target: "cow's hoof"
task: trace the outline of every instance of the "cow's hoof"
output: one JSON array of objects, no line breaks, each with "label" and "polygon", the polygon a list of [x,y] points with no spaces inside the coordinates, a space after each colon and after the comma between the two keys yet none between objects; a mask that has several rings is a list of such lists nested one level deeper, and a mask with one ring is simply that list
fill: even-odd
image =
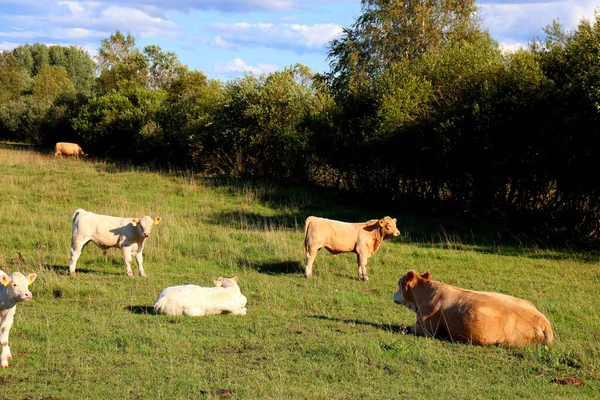
[{"label": "cow's hoof", "polygon": [[147,274],[143,273],[142,275],[141,273],[141,277],[147,278]]},{"label": "cow's hoof", "polygon": [[366,276],[361,276],[360,278],[364,281],[368,281],[369,279],[369,277],[365,275]]},{"label": "cow's hoof", "polygon": [[76,277],[76,273],[75,272],[71,272],[68,274],[72,277]]},{"label": "cow's hoof", "polygon": [[127,276],[131,278],[135,278],[134,277],[133,273],[128,273]]}]

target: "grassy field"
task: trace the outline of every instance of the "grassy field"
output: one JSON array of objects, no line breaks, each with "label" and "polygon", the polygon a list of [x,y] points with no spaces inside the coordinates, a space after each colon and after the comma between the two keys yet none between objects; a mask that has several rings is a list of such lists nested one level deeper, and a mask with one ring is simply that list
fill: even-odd
[{"label": "grassy field", "polygon": [[[204,178],[184,173],[160,173],[88,160],[55,159],[50,155],[7,144],[0,146],[0,269],[39,274],[32,286],[33,301],[19,305],[9,341],[14,358],[0,374],[0,398],[11,399],[341,399],[431,398],[454,399],[551,399],[598,398],[600,394],[600,255],[596,252],[554,249],[483,226],[467,228],[456,221],[444,221],[401,214],[392,208],[357,203],[330,192],[304,188],[289,188]],[[397,281],[408,269],[431,270],[433,279],[470,289],[501,292],[530,300],[550,319],[557,340],[553,346],[534,345],[520,350],[496,346],[484,348],[406,335],[406,328],[415,322],[415,314],[391,302]],[[369,282],[359,281],[354,254],[340,255],[335,261],[323,249],[316,259],[313,279],[303,278],[303,220],[310,215],[358,221],[390,215],[397,218],[402,237],[385,242],[377,254],[368,261]],[[145,214],[161,218],[144,250],[147,278],[127,278],[119,249],[110,249],[106,255],[92,244],[84,247],[75,278],[67,276],[72,212],[80,207],[97,213],[135,217]],[[200,318],[156,316],[150,311],[160,291],[167,286],[191,283],[208,287],[216,277],[239,275],[239,287],[248,299],[247,316],[224,315]]]}]

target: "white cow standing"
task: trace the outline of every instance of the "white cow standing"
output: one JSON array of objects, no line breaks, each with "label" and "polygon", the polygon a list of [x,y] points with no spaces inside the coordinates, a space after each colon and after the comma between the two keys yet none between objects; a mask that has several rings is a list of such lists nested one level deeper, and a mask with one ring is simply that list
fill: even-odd
[{"label": "white cow standing", "polygon": [[236,315],[245,315],[247,311],[245,307],[247,301],[246,297],[242,295],[237,282],[239,278],[235,276],[231,278],[226,278],[220,277],[214,281],[215,287],[210,288],[193,285],[174,286],[165,288],[160,294],[154,307],[156,313],[171,315],[202,316],[229,313]]},{"label": "white cow standing", "polygon": [[96,214],[80,208],[75,211],[72,218],[72,243],[69,270],[71,276],[75,276],[76,263],[85,244],[91,241],[105,251],[110,247],[121,248],[126,266],[127,276],[134,277],[131,269],[132,255],[136,257],[140,276],[147,276],[143,267],[143,254],[144,242],[150,235],[153,225],[159,224],[162,218],[158,217],[154,219],[148,216],[137,218],[125,218]]},{"label": "white cow standing", "polygon": [[8,360],[12,360],[12,355],[8,343],[10,330],[13,324],[17,304],[23,301],[27,301],[32,298],[32,294],[27,287],[36,279],[37,275],[33,273],[25,276],[19,272],[13,272],[9,277],[4,271],[0,270],[0,306],[0,342],[2,347],[0,358],[0,364],[2,368],[8,368]]}]

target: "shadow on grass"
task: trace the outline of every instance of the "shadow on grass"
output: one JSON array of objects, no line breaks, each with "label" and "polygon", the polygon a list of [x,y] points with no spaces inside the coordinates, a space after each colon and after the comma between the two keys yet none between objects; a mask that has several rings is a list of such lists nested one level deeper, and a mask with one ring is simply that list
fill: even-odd
[{"label": "shadow on grass", "polygon": [[[83,268],[76,268],[76,274],[80,273],[87,274],[112,275],[118,275],[113,272],[91,269]],[[44,267],[59,274],[69,275],[69,267],[60,265],[47,265]]]},{"label": "shadow on grass", "polygon": [[275,276],[275,275],[292,274],[303,272],[303,268],[300,262],[294,261],[280,261],[278,262],[265,262],[253,264],[252,268],[256,269],[257,272]]},{"label": "shadow on grass", "polygon": [[241,212],[232,211],[230,212],[223,212],[213,213],[205,222],[214,225],[225,226],[229,228],[244,230],[251,230],[260,231],[269,230],[294,229],[304,227],[304,221],[299,214],[282,214],[274,216],[265,216],[257,213],[247,212]]},{"label": "shadow on grass", "polygon": [[319,315],[310,315],[309,318],[338,322],[342,322],[346,324],[353,325],[358,325],[369,326],[378,329],[386,331],[390,331],[394,333],[406,334],[410,333],[410,328],[404,325],[386,324],[375,323],[371,322],[352,319],[345,319],[333,318],[325,316]]},{"label": "shadow on grass", "polygon": [[129,306],[125,307],[126,310],[134,314],[145,314],[156,315],[156,313],[153,306],[147,306],[138,305],[134,306]]}]

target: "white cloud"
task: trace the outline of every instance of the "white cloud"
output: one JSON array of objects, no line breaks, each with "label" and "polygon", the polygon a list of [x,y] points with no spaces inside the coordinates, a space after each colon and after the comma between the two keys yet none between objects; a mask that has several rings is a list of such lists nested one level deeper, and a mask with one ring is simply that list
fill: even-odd
[{"label": "white cloud", "polygon": [[518,50],[525,49],[529,48],[528,47],[527,43],[513,41],[509,39],[509,41],[499,43],[500,47],[503,51],[510,52],[514,52]]},{"label": "white cloud", "polygon": [[135,34],[137,33],[143,37],[147,37],[159,35],[163,35],[168,37],[172,37],[176,36],[178,30],[176,24],[170,21],[157,17],[153,17],[143,11],[125,7],[111,6],[101,12],[101,19],[107,23],[116,27],[123,27]]},{"label": "white cloud", "polygon": [[279,67],[274,65],[268,64],[264,64],[260,63],[255,66],[248,65],[241,58],[237,58],[232,61],[219,61],[214,64],[213,72],[218,74],[231,75],[236,75],[242,73],[247,73],[259,75],[263,74],[267,74],[279,70]]},{"label": "white cloud", "polygon": [[224,39],[219,35],[216,35],[214,39],[211,43],[214,46],[219,48],[228,49],[233,47],[233,45]]},{"label": "white cloud", "polygon": [[85,8],[78,2],[72,1],[62,1],[64,2],[59,2],[59,5],[65,5],[71,10],[72,14],[82,14],[85,12]]},{"label": "white cloud", "polygon": [[540,38],[544,35],[542,29],[552,23],[557,18],[566,30],[574,30],[582,18],[594,19],[594,9],[600,5],[597,0],[560,0],[558,1],[547,1],[539,2],[525,1],[506,3],[498,1],[488,1],[480,5],[481,15],[484,26],[488,28],[492,36],[500,42],[511,41],[530,41],[535,38]]},{"label": "white cloud", "polygon": [[210,28],[214,31],[218,32],[220,38],[232,44],[243,46],[256,46],[289,50],[300,52],[319,50],[324,50],[325,45],[342,33],[342,27],[335,24],[317,24],[311,25],[258,23],[254,24],[242,22],[233,24],[213,24]]},{"label": "white cloud", "polygon": [[5,37],[17,39],[26,39],[44,37],[45,35],[44,31],[38,30],[34,31],[26,30],[13,29],[13,31],[0,31],[0,37]]},{"label": "white cloud", "polygon": [[9,51],[20,45],[20,43],[15,43],[4,41],[0,41],[0,51],[3,51],[7,50]]}]

